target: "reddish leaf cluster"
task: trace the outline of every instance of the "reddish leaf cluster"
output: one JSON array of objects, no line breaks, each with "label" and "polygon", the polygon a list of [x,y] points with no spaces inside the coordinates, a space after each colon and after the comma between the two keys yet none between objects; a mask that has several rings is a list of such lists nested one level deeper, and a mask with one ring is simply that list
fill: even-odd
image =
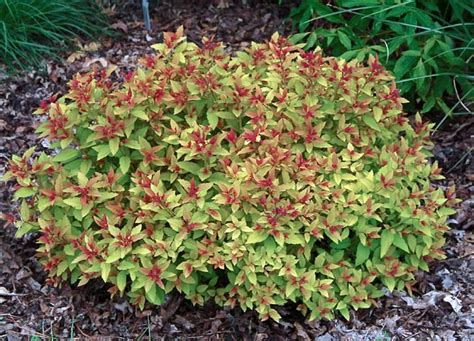
[{"label": "reddish leaf cluster", "polygon": [[349,308],[368,308],[381,293],[381,284],[394,291],[410,284],[418,267],[427,271],[427,260],[442,258],[446,217],[454,211],[446,207],[455,202],[451,189],[447,195],[429,185],[430,177],[440,178],[440,168],[428,162],[430,126],[416,116],[413,129],[401,110],[404,100],[399,97],[392,78],[373,57],[368,66],[324,56],[320,50],[306,52],[276,34],[265,44],[255,44],[233,57],[225,55],[223,44],[205,38],[201,47],[186,41],[180,30],[164,35],[165,43],[155,45],[156,55],[144,57],[142,67],[126,75],[123,85],[113,84],[108,78],[111,70],[78,75],[70,82],[70,91],[62,98],[44,101],[36,113],[49,115],[37,131],[62,151],[53,157],[45,154],[32,158],[33,150],[11,160],[6,179],[15,178],[18,184],[16,198],[21,199],[19,235],[32,231],[40,232],[38,255],[55,283],[68,278],[83,285],[96,276],[112,284],[111,294],[126,293],[133,302],[143,307],[146,300],[159,305],[170,290],[177,290],[198,305],[212,297],[219,304],[257,310],[262,318],[280,318],[275,307],[291,300],[311,318],[331,318],[336,311],[349,318]]}]

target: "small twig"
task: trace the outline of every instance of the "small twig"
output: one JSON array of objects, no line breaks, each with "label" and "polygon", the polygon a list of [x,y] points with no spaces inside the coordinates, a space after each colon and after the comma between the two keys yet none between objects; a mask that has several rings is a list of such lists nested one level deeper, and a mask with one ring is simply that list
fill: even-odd
[{"label": "small twig", "polygon": [[[199,335],[191,336],[186,336],[186,339],[198,339],[205,338],[222,334],[234,334],[234,332],[230,331],[216,331],[216,332]],[[171,334],[166,334],[169,335],[173,335]]]},{"label": "small twig", "polygon": [[91,339],[92,337],[81,330],[81,328],[77,325],[76,324],[76,329],[85,337],[88,339]]},{"label": "small twig", "polygon": [[453,139],[454,137],[458,135],[458,133],[467,127],[473,124],[474,124],[474,120],[472,119],[458,127],[454,132],[447,137],[446,137],[444,141],[449,141]]},{"label": "small twig", "polygon": [[474,256],[474,252],[470,252],[472,253],[465,254],[465,255],[454,258],[451,258],[442,260],[438,260],[438,262],[440,262],[445,263],[454,261],[459,260],[463,260],[461,259],[467,258],[471,256]]},{"label": "small twig", "polygon": [[26,296],[29,294],[25,294],[11,293],[2,293],[4,292],[0,293],[0,296],[8,296],[6,297],[10,296],[8,297],[17,296]]},{"label": "small twig", "polygon": [[221,320],[224,318],[222,317],[212,317],[214,318],[210,318],[199,321],[194,324],[196,325],[200,325],[205,323],[210,322],[217,320]]},{"label": "small twig", "polygon": [[471,148],[463,154],[461,158],[448,170],[447,171],[448,175],[452,171],[458,167],[458,165],[462,163],[467,157],[467,156],[471,154],[471,153],[474,149],[474,147]]},{"label": "small twig", "polygon": [[445,329],[447,327],[445,326],[433,326],[425,325],[417,323],[417,324],[412,327],[418,329],[426,328],[430,329],[437,330]]}]

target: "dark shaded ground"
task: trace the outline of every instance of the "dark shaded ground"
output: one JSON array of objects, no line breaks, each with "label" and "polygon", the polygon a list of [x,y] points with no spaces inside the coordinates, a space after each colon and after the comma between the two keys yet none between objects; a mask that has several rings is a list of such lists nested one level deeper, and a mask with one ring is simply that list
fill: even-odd
[{"label": "dark shaded ground", "polygon": [[[61,337],[115,339],[161,338],[166,339],[284,340],[291,339],[305,340],[362,339],[417,338],[468,339],[474,337],[473,253],[474,249],[474,162],[471,148],[474,144],[474,117],[470,115],[444,123],[434,135],[435,157],[444,168],[447,179],[438,186],[456,184],[458,197],[462,199],[457,216],[452,219],[446,247],[448,259],[431,264],[431,274],[420,274],[414,297],[409,297],[404,294],[388,295],[381,300],[378,308],[355,312],[350,323],[342,320],[308,322],[290,305],[279,310],[283,318],[280,324],[272,321],[260,322],[254,313],[220,308],[211,303],[196,308],[178,296],[171,296],[163,308],[147,306],[144,312],[139,311],[120,298],[110,299],[105,286],[98,281],[79,288],[72,288],[67,284],[58,290],[45,284],[46,275],[35,260],[35,236],[26,236],[19,240],[14,238],[14,227],[0,220],[0,337],[16,340],[36,336],[42,338]],[[5,170],[7,159],[13,154],[21,153],[31,145],[42,145],[34,133],[35,121],[30,114],[41,100],[55,93],[64,93],[67,80],[76,72],[86,70],[96,65],[104,67],[113,64],[125,70],[133,66],[138,56],[151,52],[149,46],[160,39],[160,32],[173,30],[183,24],[189,40],[199,41],[201,36],[213,34],[230,46],[229,50],[247,46],[251,40],[261,41],[269,37],[274,31],[289,32],[288,25],[283,22],[288,10],[271,3],[254,2],[247,6],[240,1],[217,1],[210,5],[208,1],[197,1],[187,6],[184,1],[164,1],[153,13],[153,31],[148,37],[142,29],[140,9],[133,5],[127,5],[111,14],[115,28],[124,33],[124,37],[113,40],[108,38],[98,43],[81,44],[82,49],[64,57],[70,62],[48,64],[48,72],[44,76],[35,72],[15,77],[0,76],[0,176]],[[13,214],[15,207],[10,202],[11,184],[0,183],[0,212]]]}]

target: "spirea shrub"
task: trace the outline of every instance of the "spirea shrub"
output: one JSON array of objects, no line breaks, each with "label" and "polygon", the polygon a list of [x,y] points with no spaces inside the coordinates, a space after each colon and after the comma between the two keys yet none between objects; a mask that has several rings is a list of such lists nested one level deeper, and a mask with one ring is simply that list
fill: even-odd
[{"label": "spirea shrub", "polygon": [[111,69],[75,76],[65,97],[43,101],[36,113],[49,115],[37,131],[51,142],[57,154],[32,157],[33,149],[11,160],[6,179],[14,178],[17,182],[15,197],[21,201],[18,236],[35,230],[40,233],[38,256],[50,276],[50,284],[69,279],[80,286],[97,277],[110,284],[110,293],[124,295],[143,308],[146,300],[159,306],[167,293],[176,290],[194,303],[201,304],[211,298],[221,305],[256,310],[262,319],[280,317],[275,307],[292,300],[308,318],[332,318],[336,311],[349,319],[349,309],[368,308],[382,293],[382,286],[392,290],[410,289],[416,269],[428,270],[427,261],[442,258],[446,217],[454,211],[447,207],[455,201],[453,188],[446,193],[429,185],[430,178],[440,178],[440,168],[428,162],[430,126],[417,117],[411,124],[402,111],[402,102],[392,76],[372,57],[367,66],[322,55],[321,50],[306,52],[275,34],[268,43],[254,44],[233,56],[226,55],[222,44],[211,39],[204,39],[201,46],[187,42],[180,31],[164,34],[164,43],[154,45],[157,54],[144,57],[136,71],[125,74],[121,85],[110,81]]}]

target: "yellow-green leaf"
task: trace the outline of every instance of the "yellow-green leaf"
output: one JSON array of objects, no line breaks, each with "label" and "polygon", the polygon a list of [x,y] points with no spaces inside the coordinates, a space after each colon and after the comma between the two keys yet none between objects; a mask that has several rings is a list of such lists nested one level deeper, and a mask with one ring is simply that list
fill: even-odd
[{"label": "yellow-green leaf", "polygon": [[252,244],[261,242],[265,240],[268,236],[269,235],[265,232],[264,232],[258,231],[260,232],[254,232],[250,233],[246,243],[248,244]]},{"label": "yellow-green leaf", "polygon": [[54,157],[52,161],[65,163],[73,160],[77,158],[81,155],[80,151],[75,149],[65,149],[63,150],[55,156]]},{"label": "yellow-green leaf", "polygon": [[122,173],[123,174],[127,174],[128,171],[130,167],[131,161],[129,156],[122,156],[119,161],[120,170]]},{"label": "yellow-green leaf", "polygon": [[384,257],[388,251],[393,242],[394,238],[394,234],[390,232],[392,231],[387,230],[383,230],[381,234],[381,246],[380,257]]},{"label": "yellow-green leaf", "polygon": [[366,113],[363,117],[363,121],[371,128],[374,130],[379,131],[380,131],[380,128],[378,124],[374,118],[367,114]]}]

